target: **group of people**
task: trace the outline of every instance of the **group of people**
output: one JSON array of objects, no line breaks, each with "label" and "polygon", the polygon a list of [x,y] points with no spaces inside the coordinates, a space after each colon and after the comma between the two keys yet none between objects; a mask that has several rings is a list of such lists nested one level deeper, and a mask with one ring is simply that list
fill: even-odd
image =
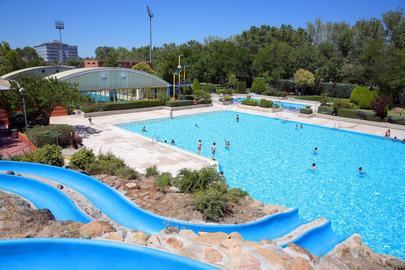
[{"label": "group of people", "polygon": [[[365,173],[364,169],[361,167],[358,168],[358,172],[360,175],[364,175]],[[311,168],[311,170],[315,171],[316,169],[317,171],[317,167],[316,163],[312,163]],[[316,155],[318,154],[318,147],[315,147],[313,150],[313,154]]]},{"label": "group of people", "polygon": [[[213,160],[215,160],[216,148],[216,142],[212,142],[214,143],[211,146],[212,161]],[[198,155],[201,155],[202,145],[202,141],[200,138],[198,141],[197,147]],[[232,146],[231,145],[230,141],[225,139],[225,148],[228,149]]]},{"label": "group of people", "polygon": [[[385,138],[387,139],[391,138],[391,132],[389,128],[385,133]],[[394,135],[393,140],[396,141],[398,140],[397,136],[395,136]],[[402,143],[405,143],[405,136],[402,141]]]}]

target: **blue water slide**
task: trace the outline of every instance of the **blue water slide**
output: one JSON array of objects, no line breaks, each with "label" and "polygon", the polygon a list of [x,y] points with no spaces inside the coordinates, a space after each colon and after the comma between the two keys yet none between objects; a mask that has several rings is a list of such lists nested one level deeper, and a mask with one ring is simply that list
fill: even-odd
[{"label": "blue water slide", "polygon": [[336,235],[332,228],[330,220],[317,227],[313,228],[292,241],[294,243],[308,250],[313,254],[317,256],[322,256],[326,254],[331,250],[338,244],[343,241],[347,237],[340,237]]},{"label": "blue water slide", "polygon": [[266,239],[273,239],[286,234],[305,222],[299,217],[297,208],[290,211],[271,215],[257,221],[243,224],[231,225],[205,224],[197,224],[166,218],[147,211],[140,208],[130,201],[117,191],[104,184],[96,179],[81,173],[58,167],[35,163],[6,161],[0,161],[0,171],[11,170],[16,172],[40,176],[50,179],[71,187],[77,190],[111,219],[124,226],[133,229],[141,230],[150,233],[156,233],[169,226],[173,226],[182,229],[190,229],[197,233],[201,231],[210,232],[223,232],[227,233],[236,232],[240,233],[246,240],[256,241]]},{"label": "blue water slide", "polygon": [[33,203],[36,208],[45,208],[49,209],[57,220],[65,221],[69,220],[86,223],[92,220],[87,216],[61,191],[48,185],[35,180],[23,177],[17,176],[0,174],[0,190],[11,192],[17,194]]},{"label": "blue water slide", "polygon": [[56,269],[61,270],[89,270],[93,269],[102,270],[120,269],[118,270],[151,269],[155,270],[166,269],[168,270],[173,269],[177,270],[188,269],[219,269],[213,266],[161,251],[144,247],[107,241],[101,241],[77,239],[43,239],[39,238],[35,239],[0,240],[0,270],[52,270]]}]

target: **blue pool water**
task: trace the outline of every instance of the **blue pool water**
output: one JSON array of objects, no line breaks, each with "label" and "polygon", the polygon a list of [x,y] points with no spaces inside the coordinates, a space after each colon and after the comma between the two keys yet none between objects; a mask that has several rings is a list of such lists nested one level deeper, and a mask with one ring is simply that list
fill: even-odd
[{"label": "blue pool water", "polygon": [[[273,104],[277,104],[280,107],[284,109],[293,110],[297,110],[301,108],[305,108],[307,106],[303,104],[301,104],[288,102],[282,101],[273,101],[272,100]],[[240,103],[241,102],[247,98],[233,98],[234,102]],[[257,101],[258,102],[261,100],[259,99],[252,98],[252,99]]]},{"label": "blue pool water", "polygon": [[[211,143],[217,142],[217,152],[216,157],[223,169],[228,182],[232,186],[242,188],[255,198],[270,204],[279,204],[299,208],[302,216],[308,220],[321,216],[332,220],[334,230],[343,237],[356,232],[361,234],[364,240],[377,252],[383,252],[405,259],[405,185],[405,144],[378,137],[304,124],[303,129],[296,129],[296,123],[247,114],[240,113],[240,123],[235,122],[235,112],[225,111],[212,113],[198,114],[170,119],[164,119],[123,124],[118,126],[151,138],[155,136],[170,141],[173,137],[178,147],[196,153],[198,139],[202,139],[203,145],[202,156],[211,157]],[[231,140],[231,150],[224,149],[224,139]],[[366,170],[365,176],[360,176],[356,170],[361,166]],[[308,169],[313,162],[317,163],[318,171]],[[312,151],[315,146],[320,150],[315,156]],[[147,128],[147,133],[140,132],[143,126]]]}]

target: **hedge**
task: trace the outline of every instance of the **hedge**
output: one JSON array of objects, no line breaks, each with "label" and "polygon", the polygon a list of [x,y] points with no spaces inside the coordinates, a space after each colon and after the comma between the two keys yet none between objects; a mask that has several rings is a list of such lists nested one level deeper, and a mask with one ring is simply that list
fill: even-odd
[{"label": "hedge", "polygon": [[387,121],[391,123],[396,124],[405,125],[405,116],[388,116]]},{"label": "hedge", "polygon": [[313,112],[314,111],[310,108],[300,108],[300,113],[303,114],[312,114]]},{"label": "hedge", "polygon": [[28,129],[26,133],[31,142],[38,147],[41,147],[48,144],[50,145],[57,144],[61,146],[66,146],[70,145],[70,134],[75,130],[72,126],[64,124],[53,124],[55,125],[43,126],[38,126]]},{"label": "hedge", "polygon": [[256,100],[250,99],[246,99],[241,102],[243,105],[254,106],[258,106],[258,104]]},{"label": "hedge", "polygon": [[271,108],[273,104],[274,103],[270,100],[265,99],[261,99],[259,103],[259,106],[265,108]]},{"label": "hedge", "polygon": [[334,111],[335,110],[331,107],[329,106],[319,106],[318,109],[318,113],[332,115]]},{"label": "hedge", "polygon": [[312,95],[319,94],[323,93],[330,97],[346,98],[350,98],[352,90],[356,85],[352,84],[327,82],[321,83],[313,87],[307,88],[301,88],[292,80],[280,80],[280,81],[277,87],[279,91],[286,92],[293,92],[297,94],[299,91],[303,95]]},{"label": "hedge", "polygon": [[160,106],[164,103],[160,100],[136,100],[138,101],[124,102],[116,102],[104,103],[94,104],[82,107],[81,110],[87,113],[90,112],[102,111],[121,110],[129,109],[144,108],[149,107]]},{"label": "hedge", "polygon": [[174,107],[185,106],[194,105],[194,101],[190,100],[178,100],[174,101],[170,101],[166,102],[166,105],[170,107]]},{"label": "hedge", "polygon": [[328,82],[330,83],[320,83],[319,88],[319,93],[323,93],[330,97],[345,98],[350,98],[352,91],[352,90],[357,86],[353,84],[341,83],[334,83]]},{"label": "hedge", "polygon": [[375,115],[374,111],[369,110],[349,109],[338,109],[337,114],[338,116],[343,117],[358,119],[373,121],[381,122],[381,119],[377,116]]},{"label": "hedge", "polygon": [[378,94],[379,93],[375,90],[371,90],[370,91],[368,87],[358,86],[353,89],[353,90],[350,97],[351,102],[355,103],[356,104],[361,108],[363,109],[367,109],[371,108],[372,103],[376,98]]}]

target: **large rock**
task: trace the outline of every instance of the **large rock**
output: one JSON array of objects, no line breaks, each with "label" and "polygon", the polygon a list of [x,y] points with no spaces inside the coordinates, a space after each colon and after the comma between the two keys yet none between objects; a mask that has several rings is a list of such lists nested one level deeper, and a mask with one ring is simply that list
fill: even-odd
[{"label": "large rock", "polygon": [[220,232],[212,233],[200,232],[196,238],[195,240],[196,242],[201,244],[212,245],[221,243],[223,240],[228,239],[228,235],[226,233]]},{"label": "large rock", "polygon": [[125,242],[133,244],[146,245],[146,241],[147,241],[149,237],[150,236],[141,231],[128,231],[126,235]]},{"label": "large rock", "polygon": [[261,255],[265,260],[275,268],[282,269],[287,269],[288,267],[287,263],[281,257],[281,256],[270,250],[269,249],[259,248],[257,251],[257,253]]},{"label": "large rock", "polygon": [[81,236],[89,237],[93,237],[102,235],[109,232],[113,232],[114,230],[113,226],[107,222],[98,220],[96,220],[82,226],[79,231]]},{"label": "large rock", "polygon": [[239,257],[235,257],[231,258],[230,264],[224,265],[224,269],[241,270],[259,270],[261,266],[260,261],[255,257],[249,254],[243,254],[243,255]]},{"label": "large rock", "polygon": [[217,249],[208,247],[204,251],[204,260],[208,262],[209,263],[217,264],[221,262],[223,258],[223,256]]},{"label": "large rock", "polygon": [[166,243],[171,247],[175,249],[179,249],[183,248],[184,245],[182,241],[174,237],[169,237],[171,238],[166,239]]},{"label": "large rock", "polygon": [[292,262],[290,264],[289,269],[292,270],[311,270],[313,269],[309,262],[309,261],[299,257],[295,257],[297,258],[293,258]]},{"label": "large rock", "polygon": [[120,232],[110,232],[106,234],[105,235],[105,239],[115,241],[122,242],[124,239],[123,234]]}]

